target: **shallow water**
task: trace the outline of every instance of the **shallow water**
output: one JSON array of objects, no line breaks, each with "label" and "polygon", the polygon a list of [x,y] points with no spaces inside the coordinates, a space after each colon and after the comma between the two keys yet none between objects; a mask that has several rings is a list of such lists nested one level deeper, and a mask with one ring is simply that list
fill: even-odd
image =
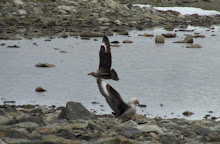
[{"label": "shallow water", "polygon": [[[138,34],[151,33],[155,35],[165,33],[170,33],[160,28],[150,29],[143,31],[129,31],[130,37],[116,35],[109,37],[110,41],[118,40],[120,43],[120,47],[112,47],[112,66],[117,72],[120,79],[118,82],[106,80],[114,88],[119,92],[126,102],[133,97],[137,97],[142,104],[146,104],[148,108],[138,108],[138,113],[145,114],[149,117],[154,117],[158,116],[170,118],[175,117],[182,117],[182,113],[187,110],[196,113],[188,119],[200,119],[210,111],[214,111],[211,115],[219,117],[220,113],[219,105],[220,105],[220,43],[220,26],[215,26],[214,32],[210,31],[205,31],[209,28],[195,27],[188,27],[188,29],[195,29],[195,32],[177,32],[177,38],[167,38],[164,44],[155,44],[154,38],[144,37],[137,36]],[[97,69],[99,61],[98,55],[102,38],[86,40],[70,37],[65,39],[61,38],[55,38],[50,41],[44,41],[46,38],[16,41],[5,41],[1,40],[0,43],[5,43],[5,46],[0,46],[0,69],[1,73],[0,78],[0,102],[15,100],[17,105],[22,104],[33,104],[48,105],[65,106],[66,102],[71,101],[81,102],[86,108],[95,110],[99,113],[110,113],[111,111],[104,98],[99,92],[96,83],[96,79],[86,74]],[[192,49],[184,48],[189,44],[180,44],[172,42],[184,39],[184,34],[192,34],[196,32],[200,33],[206,36],[205,38],[194,38],[194,43],[202,45],[204,48],[196,49]],[[56,67],[50,68],[38,68],[33,66],[39,62],[44,62],[56,65]],[[36,93],[35,89],[38,85],[48,90],[42,93]],[[122,41],[128,38],[134,42],[131,44],[123,44]],[[7,48],[7,46],[16,44],[21,48]],[[90,102],[95,102],[101,103],[95,105]],[[60,53],[61,50],[69,53]],[[34,42],[39,46],[33,45]],[[58,47],[60,50],[53,49]],[[217,36],[210,36],[213,34]]]}]

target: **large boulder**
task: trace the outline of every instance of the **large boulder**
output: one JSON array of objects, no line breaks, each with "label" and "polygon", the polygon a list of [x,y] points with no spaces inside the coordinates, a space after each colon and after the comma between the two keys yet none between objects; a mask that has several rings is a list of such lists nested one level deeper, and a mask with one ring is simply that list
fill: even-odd
[{"label": "large boulder", "polygon": [[73,120],[82,119],[86,120],[91,119],[95,119],[98,117],[93,113],[89,112],[81,103],[75,102],[69,101],[71,102],[67,102],[66,107],[67,108],[64,108],[58,117],[58,119],[62,119]]}]

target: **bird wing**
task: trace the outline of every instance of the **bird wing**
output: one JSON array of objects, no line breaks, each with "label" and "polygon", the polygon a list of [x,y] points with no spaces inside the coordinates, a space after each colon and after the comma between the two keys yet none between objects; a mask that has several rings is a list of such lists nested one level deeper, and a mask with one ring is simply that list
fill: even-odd
[{"label": "bird wing", "polygon": [[100,68],[104,68],[110,70],[112,61],[111,58],[110,44],[108,38],[105,36],[104,35],[100,50],[99,55],[100,60],[99,67]]},{"label": "bird wing", "polygon": [[105,98],[107,102],[114,112],[116,117],[118,117],[124,113],[129,107],[122,99],[119,93],[112,87],[101,79],[97,79],[98,89],[99,87],[100,92]]}]

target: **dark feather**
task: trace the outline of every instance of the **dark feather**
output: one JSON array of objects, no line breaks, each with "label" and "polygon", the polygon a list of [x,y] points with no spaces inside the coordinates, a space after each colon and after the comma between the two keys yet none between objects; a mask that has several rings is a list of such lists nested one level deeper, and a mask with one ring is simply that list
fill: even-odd
[{"label": "dark feather", "polygon": [[97,79],[97,82],[100,92],[105,98],[107,102],[114,112],[115,116],[118,117],[122,115],[129,107],[122,99],[119,93],[113,88],[108,84],[107,83],[106,88],[108,92],[109,93],[106,93],[101,83],[102,83],[102,80],[101,79]]},{"label": "dark feather", "polygon": [[109,70],[111,69],[111,62],[112,64],[111,57],[111,53],[107,53],[105,52],[105,48],[102,44],[100,49],[99,56],[99,60],[100,60],[99,64],[99,68],[103,68]]}]

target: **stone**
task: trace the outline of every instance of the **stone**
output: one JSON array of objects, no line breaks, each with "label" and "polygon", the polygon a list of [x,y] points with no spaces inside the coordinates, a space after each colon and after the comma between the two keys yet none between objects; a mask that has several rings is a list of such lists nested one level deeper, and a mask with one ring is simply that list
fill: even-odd
[{"label": "stone", "polygon": [[193,43],[193,37],[191,35],[187,35],[189,36],[186,36],[184,40],[180,41],[173,42],[176,43]]},{"label": "stone", "polygon": [[26,10],[20,9],[16,12],[20,15],[27,15],[27,14]]},{"label": "stone", "polygon": [[199,127],[197,127],[192,130],[199,135],[203,136],[207,136],[213,133],[209,128]]},{"label": "stone", "polygon": [[27,128],[34,129],[38,127],[39,125],[33,122],[21,122],[17,124],[14,125],[20,128]]},{"label": "stone", "polygon": [[180,142],[174,137],[176,136],[167,135],[163,135],[161,136],[159,141],[163,144],[180,144]]},{"label": "stone", "polygon": [[0,125],[2,125],[9,121],[9,118],[8,118],[4,116],[1,116],[0,114]]},{"label": "stone", "polygon": [[133,41],[129,40],[124,40],[123,43],[133,43]]},{"label": "stone", "polygon": [[183,115],[186,116],[190,116],[194,114],[195,113],[188,111],[183,112]]},{"label": "stone", "polygon": [[20,48],[20,47],[16,45],[11,45],[13,46],[7,46],[7,48]]},{"label": "stone", "polygon": [[198,44],[193,44],[186,47],[187,48],[202,48],[202,46]]},{"label": "stone", "polygon": [[157,35],[155,38],[155,43],[164,43],[165,41],[164,36],[162,35]]},{"label": "stone", "polygon": [[17,111],[16,108],[13,107],[9,105],[4,105],[0,106],[0,115],[4,115],[8,112],[16,112]]},{"label": "stone", "polygon": [[174,34],[170,33],[165,33],[167,34],[161,34],[166,38],[175,38],[176,36],[175,32]]},{"label": "stone", "polygon": [[81,34],[80,32],[80,37],[102,37],[105,35],[103,33],[99,32],[82,32]]},{"label": "stone", "polygon": [[156,132],[158,134],[164,134],[164,133],[161,129],[161,128],[156,125],[152,125],[145,124],[141,125],[138,125],[136,128],[142,131],[150,133],[148,132]]},{"label": "stone", "polygon": [[132,136],[136,135],[134,136],[139,136],[143,134],[144,132],[136,128],[133,128],[124,127],[117,129],[117,132],[124,135],[128,136],[128,137]]},{"label": "stone", "polygon": [[14,138],[18,139],[19,138],[25,138],[26,136],[26,134],[21,131],[12,129],[8,129],[7,131],[6,129],[5,137]]},{"label": "stone", "polygon": [[19,6],[25,4],[21,1],[23,0],[13,0],[14,4]]},{"label": "stone", "polygon": [[196,34],[192,37],[195,38],[205,38],[205,36],[200,34]]},{"label": "stone", "polygon": [[49,143],[54,144],[82,144],[82,143],[76,140],[65,139],[61,137],[58,137],[54,135],[48,135],[46,136],[42,139],[43,144],[44,143],[48,143],[51,144]]},{"label": "stone", "polygon": [[36,15],[43,15],[44,13],[40,7],[34,7],[33,9]]},{"label": "stone", "polygon": [[42,68],[49,67],[55,67],[55,65],[46,63],[39,63],[34,66],[36,67],[44,67]]},{"label": "stone", "polygon": [[139,36],[152,37],[154,37],[154,34],[153,34],[146,33],[142,34],[137,35]]},{"label": "stone", "polygon": [[136,121],[130,120],[128,121],[127,121],[118,125],[119,128],[125,127],[129,128],[133,128],[139,125],[135,122]]},{"label": "stone", "polygon": [[45,89],[41,87],[38,87],[34,90],[37,92],[45,92],[46,90]]},{"label": "stone", "polygon": [[66,107],[67,108],[64,108],[58,117],[58,119],[64,119],[71,120],[84,119],[86,120],[91,119],[95,119],[96,117],[96,115],[88,111],[81,103],[75,102],[69,101],[71,102],[67,102]]},{"label": "stone", "polygon": [[95,143],[98,144],[117,144],[115,143],[120,144],[139,144],[139,142],[135,140],[124,138],[126,137],[120,136],[116,136],[118,137],[108,138],[110,137],[105,138],[101,138],[96,141]]}]

